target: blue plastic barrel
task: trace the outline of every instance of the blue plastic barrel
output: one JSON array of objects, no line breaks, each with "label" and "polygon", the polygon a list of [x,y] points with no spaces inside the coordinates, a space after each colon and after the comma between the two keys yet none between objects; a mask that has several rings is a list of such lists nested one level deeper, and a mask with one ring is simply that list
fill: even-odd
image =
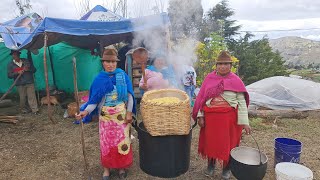
[{"label": "blue plastic barrel", "polygon": [[302,143],[299,141],[295,139],[285,138],[277,138],[276,137],[275,142],[274,151],[275,149],[274,158],[274,166],[278,163],[282,162],[286,162],[299,163],[300,159],[300,155],[302,151]]}]

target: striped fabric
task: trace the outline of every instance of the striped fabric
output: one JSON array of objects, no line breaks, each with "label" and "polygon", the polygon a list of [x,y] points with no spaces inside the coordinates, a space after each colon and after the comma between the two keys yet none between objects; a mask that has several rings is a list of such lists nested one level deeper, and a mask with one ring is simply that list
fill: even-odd
[{"label": "striped fabric", "polygon": [[[243,93],[238,93],[230,91],[224,91],[221,95],[229,104],[231,106],[235,108],[238,106],[238,124],[241,125],[249,125],[248,110],[246,104],[245,98]],[[212,99],[210,99],[206,101],[206,105],[209,107],[211,107],[211,105],[210,104]],[[198,113],[198,117],[202,117],[204,113],[199,111]]]}]

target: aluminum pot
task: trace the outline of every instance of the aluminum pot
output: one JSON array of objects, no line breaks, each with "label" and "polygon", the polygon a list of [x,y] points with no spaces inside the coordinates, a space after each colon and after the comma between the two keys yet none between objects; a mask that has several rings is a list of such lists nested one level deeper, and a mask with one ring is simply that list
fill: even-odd
[{"label": "aluminum pot", "polygon": [[233,175],[239,180],[262,180],[266,173],[268,159],[266,155],[260,151],[260,149],[257,143],[258,149],[242,146],[233,148],[230,153],[231,156],[230,161],[230,168]]}]

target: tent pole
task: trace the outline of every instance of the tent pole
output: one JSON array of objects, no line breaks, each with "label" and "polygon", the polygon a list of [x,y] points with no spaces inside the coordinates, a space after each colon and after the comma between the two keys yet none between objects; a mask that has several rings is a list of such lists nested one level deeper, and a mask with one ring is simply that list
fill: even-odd
[{"label": "tent pole", "polygon": [[50,96],[49,89],[48,76],[47,59],[46,57],[47,53],[46,54],[47,48],[47,43],[48,37],[46,31],[44,34],[44,49],[43,47],[44,51],[43,55],[44,57],[44,71],[45,75],[46,89],[46,93],[48,105],[48,118],[53,122],[51,123],[55,124],[55,122],[52,118],[51,109]]}]

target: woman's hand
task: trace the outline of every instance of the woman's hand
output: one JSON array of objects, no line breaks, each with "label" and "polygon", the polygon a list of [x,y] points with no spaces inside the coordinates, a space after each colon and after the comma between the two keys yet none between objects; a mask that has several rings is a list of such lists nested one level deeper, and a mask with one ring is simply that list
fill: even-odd
[{"label": "woman's hand", "polygon": [[76,113],[75,116],[76,119],[79,120],[83,118],[89,114],[89,112],[85,110],[83,111],[79,112],[81,113]]},{"label": "woman's hand", "polygon": [[133,121],[132,116],[132,112],[128,112],[127,110],[126,115],[125,122],[128,123],[132,123],[132,119]]},{"label": "woman's hand", "polygon": [[204,117],[198,117],[198,124],[202,129],[205,125]]},{"label": "woman's hand", "polygon": [[248,125],[243,125],[243,129],[245,129],[247,135],[251,134],[251,127]]}]

